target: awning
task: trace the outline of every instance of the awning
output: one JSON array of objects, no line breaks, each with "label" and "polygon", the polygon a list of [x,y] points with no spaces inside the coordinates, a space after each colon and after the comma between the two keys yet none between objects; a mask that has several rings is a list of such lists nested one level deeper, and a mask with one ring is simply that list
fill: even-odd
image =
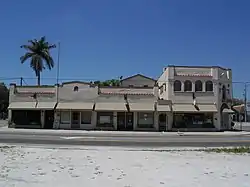
[{"label": "awning", "polygon": [[199,109],[200,112],[217,112],[218,111],[216,105],[210,104],[211,105],[207,104],[201,105],[203,104],[199,105],[197,105]]},{"label": "awning", "polygon": [[55,108],[58,110],[70,110],[68,109],[73,110],[92,110],[93,108],[94,103],[88,102],[90,103],[83,103],[70,102],[66,103],[58,103],[57,107]]},{"label": "awning", "polygon": [[189,104],[174,104],[173,107],[173,111],[176,112],[197,112],[198,110],[193,106],[195,105]]},{"label": "awning", "polygon": [[20,109],[18,110],[27,109],[35,109],[36,107],[36,102],[13,102],[9,105],[8,109],[17,109],[15,110]]},{"label": "awning", "polygon": [[223,111],[223,113],[234,113],[236,112],[230,109],[226,109],[226,107]]},{"label": "awning", "polygon": [[56,104],[56,102],[38,102],[37,106],[35,107],[38,109],[44,110],[42,109],[47,110],[53,110]]},{"label": "awning", "polygon": [[148,102],[150,103],[129,103],[130,112],[131,111],[153,111],[155,110],[154,103]]},{"label": "awning", "polygon": [[112,102],[108,103],[103,103],[99,102],[95,104],[95,110],[98,111],[127,111],[127,109],[125,103],[110,103]]},{"label": "awning", "polygon": [[167,112],[171,111],[170,108],[170,106],[168,105],[159,105],[158,103],[157,107],[157,111],[162,112],[168,111]]}]

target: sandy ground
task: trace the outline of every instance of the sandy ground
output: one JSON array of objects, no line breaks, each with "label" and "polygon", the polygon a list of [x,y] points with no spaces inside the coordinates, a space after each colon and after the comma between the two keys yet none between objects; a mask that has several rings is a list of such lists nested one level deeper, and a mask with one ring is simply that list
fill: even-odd
[{"label": "sandy ground", "polygon": [[51,187],[58,186],[62,187],[75,186],[100,187],[98,186],[111,187],[156,187],[160,186],[181,187],[209,187],[213,186],[228,187],[233,187],[237,186],[246,187],[250,187],[250,171],[249,167],[250,159],[250,155],[239,155],[211,153],[188,151],[174,151],[168,152],[152,151],[134,150],[111,148],[96,148],[82,150],[72,149],[55,149],[22,147],[10,147],[2,146],[0,150],[0,161],[1,165],[0,172],[0,187],[29,187],[33,186],[42,187]]}]

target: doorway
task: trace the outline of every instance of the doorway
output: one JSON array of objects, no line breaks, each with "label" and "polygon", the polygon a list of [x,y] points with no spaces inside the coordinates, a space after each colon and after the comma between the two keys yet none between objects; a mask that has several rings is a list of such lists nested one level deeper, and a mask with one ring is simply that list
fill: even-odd
[{"label": "doorway", "polygon": [[53,129],[54,117],[54,111],[52,110],[46,110],[44,114],[45,116],[45,121],[44,128],[47,129]]},{"label": "doorway", "polygon": [[132,131],[133,129],[133,113],[131,112],[118,112],[117,115],[117,130],[124,131]]},{"label": "doorway", "polygon": [[80,112],[72,112],[72,119],[71,128],[74,129],[79,129],[80,127]]},{"label": "doorway", "polygon": [[165,131],[167,130],[166,124],[167,125],[166,121],[167,123],[167,115],[165,114],[160,114],[159,117],[159,131],[162,131],[160,132]]}]

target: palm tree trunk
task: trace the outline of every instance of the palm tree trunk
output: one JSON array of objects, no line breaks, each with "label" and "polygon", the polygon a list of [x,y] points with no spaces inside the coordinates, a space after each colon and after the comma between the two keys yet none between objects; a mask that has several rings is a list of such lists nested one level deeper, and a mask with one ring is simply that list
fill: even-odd
[{"label": "palm tree trunk", "polygon": [[40,72],[38,72],[37,77],[37,85],[40,86]]}]

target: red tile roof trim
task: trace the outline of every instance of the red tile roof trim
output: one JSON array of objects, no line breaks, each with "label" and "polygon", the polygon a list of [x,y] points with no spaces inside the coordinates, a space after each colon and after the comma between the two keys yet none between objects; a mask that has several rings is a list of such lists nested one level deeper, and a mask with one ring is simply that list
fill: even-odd
[{"label": "red tile roof trim", "polygon": [[124,94],[131,95],[152,95],[152,96],[155,94],[151,93],[126,93],[122,92],[124,93],[120,93],[106,92],[101,92],[101,94],[112,95],[126,95]]},{"label": "red tile roof trim", "polygon": [[17,92],[17,94],[55,94],[55,92],[32,92],[28,91],[30,92],[26,91],[19,92],[21,91]]},{"label": "red tile roof trim", "polygon": [[191,76],[195,77],[193,76],[202,77],[212,77],[212,75],[206,74],[208,75],[200,74],[177,74],[177,76]]}]

